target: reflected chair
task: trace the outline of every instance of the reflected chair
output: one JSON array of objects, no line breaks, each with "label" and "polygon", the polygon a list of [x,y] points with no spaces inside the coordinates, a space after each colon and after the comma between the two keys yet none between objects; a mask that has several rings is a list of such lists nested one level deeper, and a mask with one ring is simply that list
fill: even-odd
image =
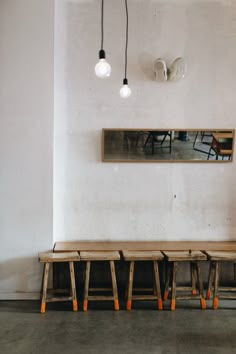
[{"label": "reflected chair", "polygon": [[[171,154],[172,144],[172,139],[171,132],[169,131],[149,131],[149,132],[148,136],[144,145],[145,148],[150,141],[151,143],[152,151],[152,155],[154,154],[155,146],[155,144],[159,145],[158,148],[167,148],[169,149],[169,153]],[[163,146],[164,143],[167,137],[169,137],[169,143],[167,146]],[[157,138],[162,137],[161,141]]]},{"label": "reflected chair", "polygon": [[232,134],[228,132],[225,133],[223,132],[216,133],[213,133],[213,138],[210,149],[208,155],[207,160],[209,160],[209,158],[212,154],[212,151],[215,155],[215,159],[218,160],[221,156],[223,161],[225,157],[228,157],[228,160],[231,160],[232,152],[232,143],[233,141]]},{"label": "reflected chair", "polygon": [[144,145],[143,143],[145,136],[148,136],[149,135],[149,131],[137,131],[136,140],[136,146],[140,145],[139,144],[140,139],[142,139],[140,146],[142,143],[142,147]]},{"label": "reflected chair", "polygon": [[[213,155],[210,151],[213,137],[212,136],[212,131],[197,131],[195,137],[193,144],[193,149],[196,151],[206,154],[210,156],[214,156]],[[199,143],[209,147],[209,151],[199,148],[196,147],[197,140],[199,139],[200,137],[200,139]]]}]

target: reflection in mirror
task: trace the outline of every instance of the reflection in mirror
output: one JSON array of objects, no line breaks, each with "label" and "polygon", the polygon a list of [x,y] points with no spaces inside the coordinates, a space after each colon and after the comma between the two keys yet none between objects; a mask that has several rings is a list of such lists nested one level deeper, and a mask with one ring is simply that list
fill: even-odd
[{"label": "reflection in mirror", "polygon": [[234,135],[234,130],[176,130],[144,129],[103,129],[103,162],[163,162],[167,161],[174,162],[200,162],[231,162],[233,157]]}]

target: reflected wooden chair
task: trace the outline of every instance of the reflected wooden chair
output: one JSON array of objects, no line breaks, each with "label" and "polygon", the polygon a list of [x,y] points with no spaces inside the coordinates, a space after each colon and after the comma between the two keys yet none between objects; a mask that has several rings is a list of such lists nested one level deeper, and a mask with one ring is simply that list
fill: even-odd
[{"label": "reflected wooden chair", "polygon": [[[210,152],[213,137],[212,136],[212,131],[197,131],[195,136],[193,144],[193,148],[194,150],[210,156],[211,156],[215,155]],[[205,149],[203,149],[203,145],[204,146],[208,147]],[[196,143],[197,144],[200,145],[199,147],[196,147]],[[199,141],[200,144],[198,144],[198,141]],[[200,148],[201,146],[202,148]]]},{"label": "reflected wooden chair", "polygon": [[[151,143],[152,153],[153,156],[155,150],[156,144],[158,148],[167,148],[169,149],[169,153],[171,154],[172,144],[172,140],[171,131],[149,131],[149,133],[144,145],[145,148],[149,142]],[[165,146],[163,146],[164,143],[167,137],[169,137],[169,144]],[[157,138],[162,137],[161,141]]]},{"label": "reflected wooden chair", "polygon": [[[164,300],[168,300],[169,290],[171,290],[171,300],[170,309],[175,311],[176,304],[176,300],[181,299],[186,299],[184,300],[193,299],[199,299],[202,310],[206,308],[206,304],[204,296],[203,284],[201,270],[200,265],[200,261],[204,261],[207,260],[207,256],[203,253],[199,251],[190,251],[162,251],[166,259],[166,276],[164,296]],[[190,263],[191,286],[185,287],[177,287],[177,267],[180,262],[186,262]],[[188,294],[178,295],[177,292],[188,292]],[[198,293],[197,295],[196,279],[198,284]]]},{"label": "reflected wooden chair", "polygon": [[[49,252],[47,253],[39,253],[39,262],[44,263],[44,268],[42,280],[41,295],[41,310],[40,308],[41,313],[45,313],[46,309],[46,303],[51,302],[72,301],[73,311],[77,311],[78,307],[76,291],[76,286],[74,268],[74,262],[80,261],[80,257],[78,252],[74,252],[56,253]],[[64,293],[68,292],[68,289],[48,289],[48,279],[50,267],[50,264],[59,263],[57,262],[64,263],[68,263],[70,272],[70,283],[71,287],[69,291],[70,293],[69,295],[65,296],[51,297],[47,295],[54,293]]]},{"label": "reflected wooden chair", "polygon": [[232,133],[226,132],[216,132],[218,133],[213,133],[213,138],[211,146],[208,155],[208,160],[213,151],[214,155],[215,153],[215,159],[218,160],[220,156],[221,157],[223,161],[226,156],[230,161],[233,152],[232,149],[233,137]]}]

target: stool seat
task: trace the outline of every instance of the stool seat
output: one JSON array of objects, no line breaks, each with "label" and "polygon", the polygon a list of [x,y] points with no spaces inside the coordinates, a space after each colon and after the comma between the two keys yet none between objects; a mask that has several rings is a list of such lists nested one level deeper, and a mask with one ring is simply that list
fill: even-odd
[{"label": "stool seat", "polygon": [[120,255],[118,251],[81,251],[80,254],[81,260],[86,261],[111,261],[120,260]]},{"label": "stool seat", "polygon": [[126,261],[146,261],[151,260],[149,261],[156,260],[163,260],[164,258],[163,254],[159,251],[122,251],[123,256]]},{"label": "stool seat", "polygon": [[[207,256],[203,252],[199,251],[190,251],[163,251],[167,261],[166,277],[165,286],[164,297],[163,295],[164,300],[168,300],[169,288],[171,288],[171,310],[175,310],[176,303],[176,299],[199,299],[202,310],[206,308],[206,305],[203,290],[203,284],[200,266],[200,261],[207,261]],[[190,262],[191,287],[177,287],[176,281],[177,279],[177,266],[179,262]],[[177,290],[180,291],[191,291],[190,295],[176,295]],[[196,279],[195,275],[197,275],[198,286],[199,294],[197,294],[196,283]],[[171,287],[169,286],[171,282]]]},{"label": "stool seat", "polygon": [[[86,261],[85,282],[84,293],[83,310],[87,312],[88,302],[90,300],[96,301],[101,300],[114,300],[114,309],[119,311],[119,305],[117,285],[115,269],[115,265],[114,261],[120,260],[120,255],[118,251],[81,251],[80,253],[81,261]],[[103,295],[91,295],[88,293],[92,292],[105,291],[110,289],[98,288],[89,288],[90,274],[91,262],[96,261],[108,261],[110,264],[110,268],[112,284],[112,296],[107,295],[101,296]]]},{"label": "stool seat", "polygon": [[216,260],[223,261],[236,261],[236,252],[232,251],[227,252],[223,251],[206,251],[206,253],[209,259],[213,261],[218,261]]},{"label": "stool seat", "polygon": [[[212,291],[213,289],[213,300],[212,305],[213,309],[217,309],[218,305],[219,299],[236,299],[236,286],[230,287],[223,286],[219,287],[220,262],[233,262],[234,268],[233,267],[234,273],[234,281],[236,274],[236,268],[235,264],[236,260],[236,252],[232,251],[207,251],[205,252],[210,261],[210,265],[208,279],[208,286],[206,296],[207,300],[211,298]],[[231,294],[226,294],[227,291]]]},{"label": "stool seat", "polygon": [[[128,285],[127,298],[126,309],[130,312],[132,305],[132,300],[156,300],[158,309],[162,311],[162,302],[159,273],[158,262],[164,259],[163,254],[159,251],[129,251],[123,250],[122,253],[125,260],[130,262],[129,269]],[[153,264],[153,279],[154,285],[151,291],[153,291],[153,295],[148,294],[144,293],[151,290],[148,288],[143,288],[141,289],[133,288],[134,271],[135,261],[151,261]],[[136,292],[141,290],[142,294],[138,295],[134,295],[133,292]]]},{"label": "stool seat", "polygon": [[188,261],[207,260],[207,257],[203,252],[199,251],[163,251],[163,253],[166,257],[168,261]]},{"label": "stool seat", "polygon": [[[44,253],[39,253],[39,262],[44,264],[44,268],[42,280],[41,295],[41,313],[45,313],[46,309],[46,302],[68,301],[72,301],[73,308],[74,312],[78,310],[78,305],[77,301],[76,288],[74,268],[74,261],[80,261],[80,257],[78,252],[55,253],[51,252]],[[67,262],[69,266],[70,276],[70,294],[67,296],[52,297],[48,297],[48,281],[50,266],[54,263],[58,263],[60,262]],[[65,289],[49,289],[56,293],[66,292]]]},{"label": "stool seat", "polygon": [[73,252],[57,253],[49,252],[47,253],[40,253],[39,256],[39,262],[44,263],[62,262],[79,261],[80,259],[78,252]]}]

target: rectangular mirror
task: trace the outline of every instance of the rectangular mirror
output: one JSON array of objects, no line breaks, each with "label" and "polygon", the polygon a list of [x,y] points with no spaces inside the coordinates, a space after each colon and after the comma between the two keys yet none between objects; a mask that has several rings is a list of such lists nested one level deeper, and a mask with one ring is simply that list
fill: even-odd
[{"label": "rectangular mirror", "polygon": [[155,129],[103,129],[102,148],[102,161],[107,162],[210,162],[231,162],[233,158],[234,134],[234,129],[199,130],[193,129],[180,130],[178,129],[165,130]]}]

